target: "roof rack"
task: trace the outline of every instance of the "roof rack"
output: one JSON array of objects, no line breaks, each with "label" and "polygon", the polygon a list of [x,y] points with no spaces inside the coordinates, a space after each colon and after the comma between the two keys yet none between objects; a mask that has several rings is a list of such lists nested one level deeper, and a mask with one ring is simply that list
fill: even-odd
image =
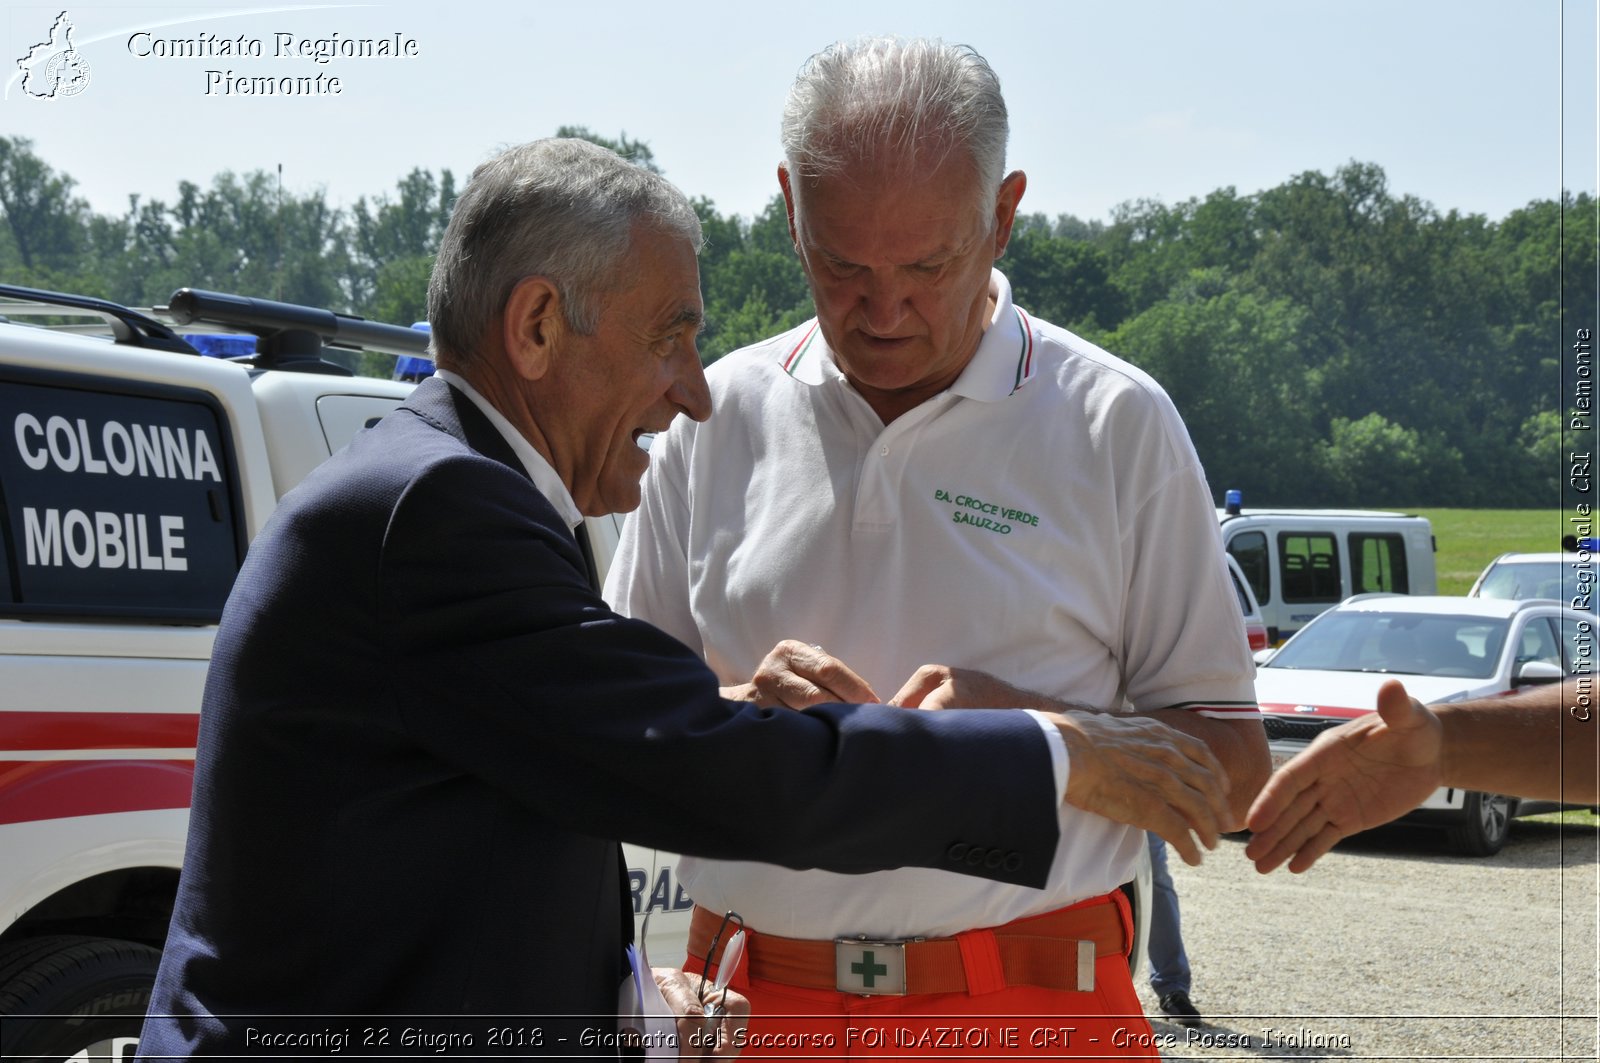
[{"label": "roof rack", "polygon": [[430,334],[415,329],[371,321],[323,309],[184,287],[174,292],[166,306],[155,309],[181,325],[208,324],[237,329],[258,336],[257,354],[243,361],[259,368],[291,369],[348,374],[348,370],[322,360],[324,345],[353,350],[376,350],[398,355],[426,355]]},{"label": "roof rack", "polygon": [[[395,355],[426,356],[430,334],[417,329],[381,323],[323,309],[185,287],[174,292],[166,306],[154,307],[147,313],[99,298],[0,284],[0,316],[15,318],[72,316],[71,311],[84,311],[108,324],[115,343],[194,355],[202,353],[159,317],[178,325],[219,327],[256,336],[256,353],[231,359],[257,368],[350,375],[349,369],[323,359],[325,346],[353,351],[372,350]],[[84,331],[83,325],[56,326],[72,331]]]},{"label": "roof rack", "polygon": [[63,308],[85,311],[100,318],[110,326],[115,343],[195,355],[199,353],[168,326],[143,314],[107,300],[84,296],[11,285],[0,285],[0,298],[12,302],[0,302],[0,315],[8,317],[65,316],[60,313]]}]

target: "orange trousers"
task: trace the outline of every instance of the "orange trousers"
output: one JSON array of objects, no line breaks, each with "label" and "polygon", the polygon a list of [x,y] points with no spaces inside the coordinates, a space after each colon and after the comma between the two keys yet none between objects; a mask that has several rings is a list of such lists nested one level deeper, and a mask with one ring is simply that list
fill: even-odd
[{"label": "orange trousers", "polygon": [[[907,1059],[948,1057],[981,1058],[1024,1057],[1070,1059],[1158,1059],[1166,1039],[1155,1034],[1143,1013],[1125,956],[1109,955],[1096,959],[1095,988],[1087,993],[1011,985],[990,992],[873,996],[809,989],[748,977],[748,949],[729,985],[750,999],[752,1014],[743,1038],[742,1059],[820,1058],[849,1059],[892,1057]],[[698,974],[705,967],[702,959],[690,955],[685,968]],[[1116,895],[1126,925],[1131,923],[1123,897]]]}]

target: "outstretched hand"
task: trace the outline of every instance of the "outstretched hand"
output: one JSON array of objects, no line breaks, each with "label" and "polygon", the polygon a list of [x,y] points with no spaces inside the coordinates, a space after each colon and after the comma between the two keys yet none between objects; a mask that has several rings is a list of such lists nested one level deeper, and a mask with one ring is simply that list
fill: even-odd
[{"label": "outstretched hand", "polygon": [[1412,810],[1440,785],[1441,723],[1433,713],[1408,695],[1400,681],[1389,681],[1379,690],[1376,713],[1363,716],[1325,732],[1274,774],[1254,801],[1246,820],[1254,836],[1244,850],[1260,872],[1266,874],[1287,861],[1290,872],[1304,872],[1344,837],[1388,822]]}]

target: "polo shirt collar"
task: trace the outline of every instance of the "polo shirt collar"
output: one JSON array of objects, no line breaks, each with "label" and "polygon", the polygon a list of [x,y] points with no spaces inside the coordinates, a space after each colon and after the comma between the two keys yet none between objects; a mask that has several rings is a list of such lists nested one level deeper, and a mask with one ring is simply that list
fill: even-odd
[{"label": "polo shirt collar", "polygon": [[[1034,354],[1037,341],[1036,326],[1029,316],[1013,303],[1010,283],[998,269],[991,272],[990,293],[995,298],[995,311],[973,357],[949,390],[953,394],[982,401],[999,401],[1018,390],[1036,375],[1037,365]],[[845,379],[822,333],[817,319],[813,319],[799,330],[793,343],[780,346],[776,351],[785,372],[804,384],[815,385]]]}]

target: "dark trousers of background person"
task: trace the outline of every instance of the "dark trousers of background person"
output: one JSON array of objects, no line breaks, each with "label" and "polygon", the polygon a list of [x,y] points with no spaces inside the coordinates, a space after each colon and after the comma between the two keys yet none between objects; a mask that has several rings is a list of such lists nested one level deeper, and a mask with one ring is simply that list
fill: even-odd
[{"label": "dark trousers of background person", "polygon": [[1191,988],[1191,970],[1182,939],[1178,897],[1169,872],[1167,858],[1167,843],[1155,833],[1147,833],[1152,873],[1152,892],[1147,955],[1150,966],[1150,986],[1158,997],[1176,991],[1189,992]]}]

